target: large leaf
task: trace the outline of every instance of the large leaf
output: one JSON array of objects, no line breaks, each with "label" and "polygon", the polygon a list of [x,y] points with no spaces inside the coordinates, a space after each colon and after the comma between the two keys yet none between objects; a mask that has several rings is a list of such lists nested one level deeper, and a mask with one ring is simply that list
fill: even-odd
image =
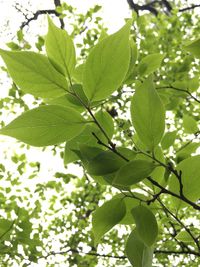
[{"label": "large leaf", "polygon": [[120,168],[120,169],[117,173],[115,178],[113,182],[113,184],[118,185],[130,186],[139,182],[144,179],[154,170],[155,166],[152,162],[144,160],[134,160],[130,162],[129,162]]},{"label": "large leaf", "polygon": [[[177,170],[182,172],[181,178],[183,186],[183,194],[192,201],[197,201],[200,197],[200,189],[199,191],[200,185],[200,167],[199,169],[200,163],[200,156],[198,155],[196,156],[190,157],[182,161],[178,164],[176,168]],[[180,189],[180,185],[178,179],[174,174],[170,178],[170,190],[178,194],[179,194]]]},{"label": "large leaf", "polygon": [[111,151],[106,151],[100,153],[89,162],[87,169],[89,174],[98,176],[110,174],[115,172],[121,167],[125,164],[125,161],[116,154]]},{"label": "large leaf", "polygon": [[160,66],[165,55],[160,54],[156,53],[157,54],[152,54],[148,55],[142,59],[138,66],[139,74],[142,75],[148,75],[152,73],[157,70]]},{"label": "large leaf", "polygon": [[59,28],[55,25],[54,24],[50,18],[49,16],[48,19],[48,33],[45,40],[45,45],[47,54],[50,60],[57,70],[66,76],[71,76],[72,73],[75,67],[76,60],[75,51],[74,45],[72,40],[66,31]]},{"label": "large leaf", "polygon": [[91,51],[87,59],[84,70],[83,79],[83,84],[84,90],[86,95],[90,101],[101,100],[107,97],[116,90],[117,90],[122,83],[129,68],[130,54],[129,36],[131,21],[129,21],[124,27],[114,34],[104,39],[97,44]]},{"label": "large leaf", "polygon": [[200,58],[200,38],[197,38],[199,39],[193,41],[186,45],[188,46],[184,47],[185,49],[186,50],[192,53],[195,57]]},{"label": "large leaf", "polygon": [[93,233],[94,233],[95,243],[98,243],[101,237],[107,232],[112,229],[115,225],[119,223],[125,215],[126,211],[126,208],[124,203],[123,200],[119,199],[120,198],[115,198],[105,203],[100,207],[93,213],[92,221]]},{"label": "large leaf", "polygon": [[68,87],[66,79],[52,66],[47,57],[43,55],[33,52],[29,52],[25,51],[15,52],[7,51],[0,49],[0,53],[8,69],[10,75],[14,81],[20,88],[22,90],[26,93],[30,93],[37,97],[51,98],[60,96],[65,94]]},{"label": "large leaf", "polygon": [[145,245],[150,247],[151,246],[155,243],[158,233],[158,227],[156,219],[153,213],[147,208],[141,205],[132,209],[132,211],[131,211],[136,224],[136,228],[139,236],[142,241]]},{"label": "large leaf", "polygon": [[163,135],[165,127],[165,111],[162,103],[156,91],[151,77],[147,78],[143,84],[137,88],[135,93],[132,99],[131,106],[131,116],[133,125],[141,141],[152,151],[160,141]]},{"label": "large leaf", "polygon": [[150,267],[152,266],[153,252],[153,248],[151,247],[146,246],[140,239],[136,230],[133,230],[128,239],[126,244],[126,248],[125,250],[128,258],[131,264],[135,267]]},{"label": "large leaf", "polygon": [[26,143],[35,146],[45,146],[52,145],[66,141],[79,134],[84,129],[85,121],[81,115],[73,109],[60,106],[52,105],[47,106],[41,106],[37,108],[30,110],[24,113],[18,117],[9,124],[0,130],[0,134],[8,135]]}]

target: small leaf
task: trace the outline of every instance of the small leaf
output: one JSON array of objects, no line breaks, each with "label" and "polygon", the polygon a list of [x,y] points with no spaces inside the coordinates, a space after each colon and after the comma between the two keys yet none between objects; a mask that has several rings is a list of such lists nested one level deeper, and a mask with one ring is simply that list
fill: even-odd
[{"label": "small leaf", "polygon": [[49,61],[48,58],[43,55],[32,52],[21,51],[19,52],[7,51],[0,49],[0,53],[8,69],[10,75],[14,81],[25,93],[29,93],[37,97],[50,98],[57,97],[65,94],[68,89],[67,81],[60,73],[56,71]]},{"label": "small leaf", "polygon": [[79,134],[84,129],[85,121],[81,115],[73,109],[60,106],[52,105],[42,106],[28,111],[24,113],[18,117],[9,124],[0,130],[0,134],[7,135],[15,138],[30,145],[35,146],[45,146],[57,144],[66,141]]},{"label": "small leaf", "polygon": [[118,199],[113,199],[105,203],[100,207],[93,213],[92,222],[93,231],[95,239],[95,243],[97,244],[103,235],[110,230],[117,224],[120,222],[125,215],[126,211],[125,205],[123,201],[123,200],[116,198]]},{"label": "small leaf", "polygon": [[167,149],[171,146],[173,145],[177,135],[177,131],[174,131],[170,132],[166,132],[166,133],[163,138],[161,142],[161,145],[163,149]]},{"label": "small leaf", "polygon": [[101,125],[109,137],[109,138],[113,138],[112,137],[114,133],[114,123],[112,118],[108,112],[100,110],[99,112],[95,114],[95,116],[100,125]]},{"label": "small leaf", "polygon": [[96,45],[91,51],[86,61],[83,78],[83,87],[86,95],[91,102],[97,100],[101,100],[109,96],[116,90],[117,90],[122,83],[128,70],[130,58],[129,35],[131,24],[130,20],[124,27],[117,32],[105,38]]},{"label": "small leaf", "polygon": [[127,241],[125,250],[129,261],[135,267],[150,267],[152,266],[153,252],[153,248],[151,247],[146,246],[140,239],[136,230],[133,230]]},{"label": "small leaf", "polygon": [[184,47],[185,50],[193,54],[195,57],[200,58],[200,38],[198,38],[198,39],[191,42]]},{"label": "small leaf", "polygon": [[49,16],[48,17],[48,33],[45,40],[45,45],[48,57],[57,70],[61,73],[66,76],[71,76],[72,73],[75,67],[76,59],[75,50],[73,42],[71,38],[66,31],[59,28],[55,25]]},{"label": "small leaf", "polygon": [[148,55],[142,59],[138,66],[139,74],[144,76],[145,75],[149,75],[156,71],[160,66],[165,55],[160,54],[156,53],[157,54],[152,54]]},{"label": "small leaf", "polygon": [[136,228],[139,236],[142,241],[145,245],[150,247],[151,246],[155,243],[158,233],[158,227],[156,219],[153,213],[147,208],[141,205],[136,207],[131,211],[136,224]]},{"label": "small leaf", "polygon": [[111,151],[106,151],[100,153],[94,158],[89,162],[87,170],[89,174],[98,176],[110,174],[117,171],[119,168],[125,164],[125,161],[117,155]]},{"label": "small leaf", "polygon": [[132,99],[131,106],[131,116],[133,125],[141,141],[152,151],[155,147],[155,146],[159,144],[163,135],[165,127],[165,111],[162,103],[154,87],[153,82],[151,77],[147,78],[143,84],[137,88],[135,93]]},{"label": "small leaf", "polygon": [[194,241],[187,231],[184,230],[180,232],[175,236],[176,239],[182,242],[189,243],[193,243]]},{"label": "small leaf", "polygon": [[137,183],[141,181],[151,174],[151,172],[155,169],[155,165],[152,162],[144,160],[134,160],[132,161],[127,163],[119,169],[113,182],[113,184],[117,185],[130,186]]},{"label": "small leaf", "polygon": [[190,134],[195,133],[198,131],[197,121],[192,117],[188,115],[185,114],[183,117],[183,125],[185,132]]}]

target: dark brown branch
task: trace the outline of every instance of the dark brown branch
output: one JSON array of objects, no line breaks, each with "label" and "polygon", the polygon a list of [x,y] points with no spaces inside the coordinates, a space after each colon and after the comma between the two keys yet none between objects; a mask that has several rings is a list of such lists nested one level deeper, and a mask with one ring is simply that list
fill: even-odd
[{"label": "dark brown branch", "polygon": [[196,8],[200,7],[200,4],[196,4],[198,5],[191,5],[190,7],[186,7],[178,10],[180,11],[178,12],[183,12],[192,10]]},{"label": "dark brown branch", "polygon": [[28,17],[24,14],[22,15],[24,15],[26,19],[25,23],[24,21],[20,27],[22,30],[25,26],[29,25],[30,22],[34,20],[37,20],[40,15],[52,14],[57,16],[58,17],[60,21],[61,28],[63,29],[65,25],[64,26],[64,22],[63,19],[59,18],[59,17],[60,15],[56,10],[57,7],[61,5],[61,4],[60,0],[54,0],[55,9],[49,9],[39,10],[35,12],[31,18],[26,18]]},{"label": "dark brown branch", "polygon": [[38,11],[34,13],[32,17],[28,19],[24,22],[22,24],[20,27],[22,30],[25,26],[29,25],[30,22],[34,20],[38,20],[36,19],[41,15],[52,14],[56,15],[57,14],[55,10],[53,9],[49,9],[45,10],[38,10]]},{"label": "dark brown branch", "polygon": [[158,3],[158,1],[156,1],[156,0],[144,5],[141,5],[135,4],[133,0],[127,0],[128,3],[130,8],[136,12],[138,15],[139,11],[145,11],[145,10],[150,12],[156,16],[158,15],[158,11],[152,6],[156,3]]}]

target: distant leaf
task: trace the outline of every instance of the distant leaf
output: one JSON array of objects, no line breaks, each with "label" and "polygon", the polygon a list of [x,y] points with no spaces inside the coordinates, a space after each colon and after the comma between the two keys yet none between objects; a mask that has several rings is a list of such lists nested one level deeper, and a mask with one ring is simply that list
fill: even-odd
[{"label": "distant leaf", "polygon": [[120,87],[123,81],[128,70],[130,58],[129,36],[131,21],[129,21],[124,27],[114,34],[109,36],[98,43],[91,51],[86,61],[85,70],[84,68],[83,84],[84,90],[86,95],[90,101],[101,100],[107,97]]},{"label": "distant leaf", "polygon": [[184,47],[185,50],[193,54],[195,57],[200,58],[200,38],[197,39],[193,41],[192,41]]},{"label": "distant leaf", "polygon": [[32,94],[37,97],[51,98],[60,96],[65,94],[68,87],[66,79],[58,72],[54,68],[49,61],[48,58],[43,55],[32,52],[21,51],[19,52],[7,51],[0,49],[0,53],[8,69],[9,74],[14,81],[20,88],[22,90],[26,93]]},{"label": "distant leaf", "polygon": [[198,130],[197,121],[191,116],[190,116],[186,114],[184,114],[183,119],[183,126],[186,133],[191,133],[189,134],[196,133]]},{"label": "distant leaf", "polygon": [[189,243],[193,243],[194,241],[191,236],[187,231],[183,230],[184,231],[179,232],[176,236],[175,238],[180,241],[182,242]]},{"label": "distant leaf", "polygon": [[126,209],[123,200],[119,199],[113,199],[105,203],[100,207],[93,213],[92,221],[92,225],[95,241],[96,245],[97,244],[103,235],[110,230],[117,224],[120,222],[125,215]]},{"label": "distant leaf", "polygon": [[139,236],[142,241],[145,245],[150,247],[151,246],[155,243],[158,233],[158,227],[156,219],[153,213],[147,208],[141,205],[132,209],[132,211],[131,211],[136,224],[136,228]]},{"label": "distant leaf", "polygon": [[[200,184],[200,167],[199,169],[200,163],[200,156],[198,155],[196,156],[190,157],[182,161],[178,164],[176,168],[177,170],[182,172],[181,178],[183,185],[183,193],[186,197],[192,201],[197,201],[200,197],[200,190],[199,192]],[[172,175],[169,180],[170,182],[169,187],[170,185],[170,190],[178,194],[179,194],[180,187],[178,179],[173,175]]]},{"label": "distant leaf", "polygon": [[160,54],[156,53],[157,54],[152,54],[148,55],[142,59],[138,66],[139,74],[142,75],[147,75],[151,74],[157,70],[160,66],[165,55]]},{"label": "distant leaf", "polygon": [[155,164],[149,161],[141,160],[134,160],[127,163],[119,169],[113,182],[113,184],[118,185],[130,186],[139,182],[146,178],[155,168],[156,167]]},{"label": "distant leaf", "polygon": [[72,109],[60,106],[52,105],[42,106],[41,107],[30,110],[24,113],[18,117],[9,124],[0,130],[0,134],[7,135],[15,138],[21,141],[34,146],[45,146],[57,144],[66,141],[79,134],[84,129],[85,121],[79,113]]},{"label": "distant leaf", "polygon": [[153,252],[153,248],[151,247],[146,246],[140,239],[136,230],[133,230],[127,241],[126,245],[126,249],[125,249],[128,259],[132,265],[132,266],[137,267],[150,267],[152,266]]},{"label": "distant leaf", "polygon": [[171,146],[173,145],[177,135],[177,131],[174,131],[170,132],[166,132],[166,133],[163,138],[161,142],[161,145],[163,149],[167,149]]},{"label": "distant leaf", "polygon": [[153,82],[151,77],[147,78],[142,85],[136,89],[136,91],[132,99],[131,106],[131,116],[133,125],[141,141],[152,151],[159,142],[160,142],[164,132],[165,126],[165,111],[162,103],[154,87]]},{"label": "distant leaf", "polygon": [[59,28],[55,25],[49,16],[48,17],[48,33],[45,40],[45,45],[48,57],[57,70],[66,76],[71,76],[72,73],[75,67],[76,59],[75,50],[73,42],[71,38],[66,31]]},{"label": "distant leaf", "polygon": [[98,176],[110,174],[117,171],[119,168],[125,164],[125,160],[124,160],[117,155],[111,151],[107,151],[100,153],[94,158],[89,162],[88,167],[87,169],[89,174]]}]

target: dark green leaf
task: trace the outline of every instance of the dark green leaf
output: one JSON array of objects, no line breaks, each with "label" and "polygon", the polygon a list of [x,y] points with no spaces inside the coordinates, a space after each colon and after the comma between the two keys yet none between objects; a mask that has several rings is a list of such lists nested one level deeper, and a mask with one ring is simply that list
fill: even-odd
[{"label": "dark green leaf", "polygon": [[158,227],[156,219],[153,213],[147,208],[141,205],[132,209],[132,211],[131,211],[136,224],[136,228],[139,236],[142,241],[145,245],[150,247],[155,243],[158,233]]},{"label": "dark green leaf", "polygon": [[133,267],[150,267],[152,266],[153,252],[153,248],[146,246],[140,239],[136,230],[133,230],[127,241],[125,250],[128,258]]},{"label": "dark green leaf", "polygon": [[102,236],[107,232],[112,229],[115,225],[119,223],[125,215],[126,211],[126,208],[124,203],[123,200],[116,198],[118,199],[113,199],[105,203],[100,207],[93,213],[92,222],[93,231],[95,240],[95,243],[98,243]]},{"label": "dark green leaf", "polygon": [[113,182],[114,185],[117,185],[130,186],[137,183],[141,181],[151,174],[155,167],[155,164],[149,161],[141,160],[134,160],[132,161],[127,163],[119,169]]}]

